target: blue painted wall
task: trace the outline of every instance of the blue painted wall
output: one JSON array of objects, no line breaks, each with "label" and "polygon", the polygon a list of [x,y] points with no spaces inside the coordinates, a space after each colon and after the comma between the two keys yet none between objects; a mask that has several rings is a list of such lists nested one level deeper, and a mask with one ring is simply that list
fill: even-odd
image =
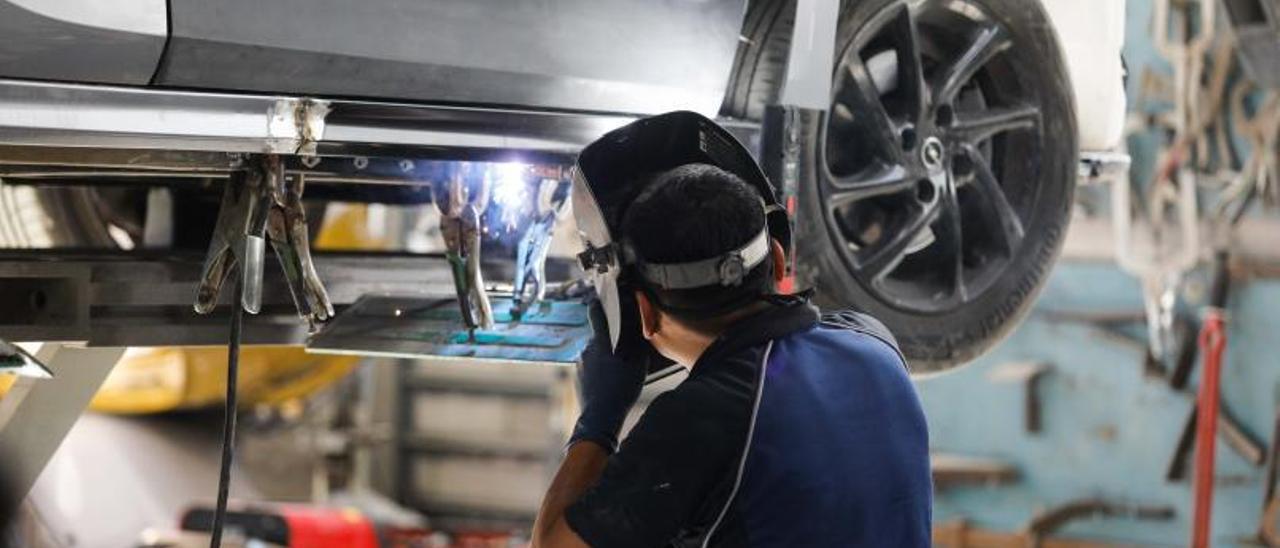
[{"label": "blue painted wall", "polygon": [[[1109,263],[1060,263],[1032,314],[1004,344],[968,367],[917,382],[930,421],[933,450],[1009,460],[1020,468],[1022,480],[1011,485],[958,488],[937,493],[935,522],[964,518],[977,526],[1006,531],[1020,530],[1037,511],[1074,500],[1097,497],[1128,503],[1173,506],[1177,517],[1168,522],[1142,522],[1119,518],[1082,520],[1067,527],[1062,534],[1092,539],[1149,545],[1185,546],[1189,537],[1192,493],[1189,482],[1169,483],[1163,479],[1182,425],[1192,404],[1192,395],[1172,391],[1163,380],[1143,376],[1141,349],[1108,339],[1089,326],[1046,321],[1047,311],[1134,312],[1143,308],[1137,281]],[[1221,392],[1238,419],[1260,440],[1268,444],[1280,394],[1280,280],[1256,281],[1237,288],[1231,300],[1229,340]],[[1214,546],[1236,545],[1256,532],[1261,508],[1264,474],[1219,442],[1213,529]],[[995,382],[988,377],[1005,363],[1043,360],[1055,368],[1041,383],[1043,431],[1034,435],[1024,432],[1022,384]],[[1132,98],[1144,65],[1169,70],[1150,43],[1151,0],[1128,0],[1126,59],[1132,72],[1129,85]],[[1158,142],[1150,135],[1130,139],[1135,181],[1150,178],[1150,158]],[[1140,326],[1133,333],[1143,337]]]},{"label": "blue painted wall", "polygon": [[[937,493],[935,522],[965,518],[980,526],[1000,530],[1018,530],[1039,510],[1081,498],[1100,497],[1122,502],[1173,506],[1178,516],[1171,522],[1140,522],[1123,519],[1090,519],[1072,524],[1063,533],[1082,537],[1163,545],[1184,545],[1190,528],[1191,490],[1187,482],[1168,484],[1163,475],[1191,403],[1190,395],[1172,391],[1163,380],[1143,377],[1140,349],[1100,336],[1092,327],[1046,320],[1046,311],[1132,312],[1142,309],[1138,284],[1108,263],[1067,263],[1058,266],[1034,311],[1009,339],[971,366],[917,382],[930,421],[933,450],[1006,459],[1021,468],[1022,480],[1012,485],[954,489]],[[1232,300],[1229,349],[1223,377],[1223,394],[1242,423],[1262,440],[1268,439],[1280,391],[1280,354],[1274,346],[1280,299],[1280,282],[1255,282],[1240,288]],[[1214,527],[1215,545],[1229,545],[1255,531],[1261,503],[1263,474],[1219,442]],[[1044,361],[1055,368],[1040,384],[1043,401],[1042,432],[1030,435],[1024,431],[1022,384],[992,381],[989,376],[1007,362]]]}]

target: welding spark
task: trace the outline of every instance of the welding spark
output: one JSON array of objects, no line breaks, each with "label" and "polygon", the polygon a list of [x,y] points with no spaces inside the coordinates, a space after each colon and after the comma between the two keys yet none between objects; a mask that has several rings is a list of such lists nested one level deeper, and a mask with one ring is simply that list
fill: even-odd
[{"label": "welding spark", "polygon": [[524,163],[511,162],[499,164],[496,168],[496,179],[494,187],[494,200],[507,209],[518,209],[524,206],[528,200],[528,186],[524,179],[529,167]]}]

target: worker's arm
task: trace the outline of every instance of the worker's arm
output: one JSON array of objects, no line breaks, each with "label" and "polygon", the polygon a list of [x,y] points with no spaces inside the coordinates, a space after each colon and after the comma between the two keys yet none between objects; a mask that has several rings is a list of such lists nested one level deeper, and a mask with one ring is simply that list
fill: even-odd
[{"label": "worker's arm", "polygon": [[580,498],[587,489],[597,482],[608,459],[608,452],[596,442],[584,441],[571,445],[545,496],[534,526],[532,548],[584,547],[589,546],[569,526],[564,516],[566,509]]},{"label": "worker's arm", "polygon": [[687,382],[653,400],[616,452],[607,456],[602,446],[588,440],[573,444],[544,504],[538,535],[545,533],[537,547],[588,546],[619,548],[641,548],[667,545],[688,527],[711,522],[708,509],[718,514],[721,508],[708,504],[717,484],[722,486],[742,454],[750,411],[749,396],[744,396],[746,403],[729,401],[720,387]]},{"label": "worker's arm", "polygon": [[598,302],[589,309],[594,336],[583,352],[577,369],[582,410],[571,436],[565,458],[545,496],[533,530],[533,546],[543,548],[580,547],[589,546],[569,525],[565,517],[566,510],[597,482],[604,470],[610,454],[617,450],[619,434],[626,416],[637,400],[643,386],[645,370],[614,355],[603,310]]},{"label": "worker's arm", "polygon": [[743,453],[755,392],[748,383],[686,382],[653,400],[619,447],[618,438],[625,417],[637,399],[643,384],[644,370],[615,358],[609,349],[607,333],[599,333],[583,353],[579,376],[583,410],[575,427],[566,457],[544,500],[533,533],[533,545],[542,548],[605,546],[612,548],[641,548],[666,545],[687,527],[701,521],[709,523],[715,516],[701,515],[715,486],[724,483]]}]

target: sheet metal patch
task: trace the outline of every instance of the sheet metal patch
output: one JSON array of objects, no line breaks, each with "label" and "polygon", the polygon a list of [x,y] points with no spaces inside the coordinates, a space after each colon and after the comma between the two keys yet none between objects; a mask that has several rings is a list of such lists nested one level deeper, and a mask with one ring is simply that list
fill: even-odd
[{"label": "sheet metal patch", "polygon": [[592,335],[586,305],[578,302],[542,301],[516,321],[511,313],[512,299],[497,296],[493,300],[494,328],[470,332],[465,328],[455,297],[366,295],[333,319],[312,338],[308,345],[309,352],[412,358],[446,358],[570,364],[575,362]]}]

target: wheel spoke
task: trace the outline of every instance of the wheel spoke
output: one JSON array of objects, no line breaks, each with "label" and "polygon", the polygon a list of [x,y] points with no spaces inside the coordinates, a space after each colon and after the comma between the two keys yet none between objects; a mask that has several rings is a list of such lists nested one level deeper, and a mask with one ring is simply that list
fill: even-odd
[{"label": "wheel spoke", "polygon": [[1000,26],[992,24],[981,28],[975,35],[969,45],[957,59],[943,70],[934,86],[934,101],[938,103],[948,103],[954,100],[960,89],[989,61],[998,53],[1011,45],[1011,41],[1004,33]]},{"label": "wheel spoke", "polygon": [[971,113],[957,113],[955,122],[950,132],[953,136],[970,144],[976,144],[986,140],[1000,133],[1018,129],[1032,128],[1038,125],[1040,120],[1040,112],[1037,107],[1029,105],[997,108]]},{"label": "wheel spoke", "polygon": [[1034,45],[1023,44],[1016,27],[978,1],[884,0],[842,38],[827,117],[819,130],[815,189],[821,202],[817,211],[839,257],[841,270],[878,302],[906,310],[933,314],[965,309],[1001,290],[1018,254],[1025,252],[1034,217],[1024,209],[1032,205],[1035,172],[1023,174],[1021,160],[1040,153],[1053,128],[1056,112],[1042,109],[1043,93]]},{"label": "wheel spoke", "polygon": [[914,184],[911,172],[902,166],[898,165],[888,166],[877,165],[856,175],[840,177],[832,176],[829,180],[828,204],[834,208],[844,206],[854,202],[873,197],[897,193],[911,188]]},{"label": "wheel spoke", "polygon": [[865,64],[856,52],[850,52],[852,59],[848,64],[846,71],[841,71],[842,81],[838,88],[835,98],[836,103],[848,108],[843,116],[850,116],[852,125],[859,130],[860,141],[864,143],[875,143],[887,159],[896,160],[900,157],[897,132],[878,90]]},{"label": "wheel spoke", "polygon": [[964,256],[961,212],[954,185],[949,185],[941,197],[941,216],[939,242],[950,248],[954,261],[952,268],[953,298],[961,302],[969,301],[968,289],[964,277]]},{"label": "wheel spoke", "polygon": [[975,175],[975,190],[981,194],[984,199],[984,203],[993,211],[1000,226],[999,233],[1005,245],[1007,251],[1012,254],[1017,248],[1025,234],[1021,219],[1008,201],[1007,197],[983,155],[975,147],[967,146],[963,149],[972,163]]},{"label": "wheel spoke", "polygon": [[859,263],[860,271],[874,282],[881,280],[899,264],[905,256],[910,245],[921,232],[937,219],[941,209],[940,200],[936,200],[924,206],[902,229],[896,231],[884,244],[872,248]]},{"label": "wheel spoke", "polygon": [[896,46],[899,87],[905,86],[904,95],[909,112],[907,114],[909,121],[918,122],[922,118],[928,98],[926,89],[923,65],[920,50],[920,38],[913,13],[908,5],[903,4],[900,11],[895,17],[889,28]]}]

